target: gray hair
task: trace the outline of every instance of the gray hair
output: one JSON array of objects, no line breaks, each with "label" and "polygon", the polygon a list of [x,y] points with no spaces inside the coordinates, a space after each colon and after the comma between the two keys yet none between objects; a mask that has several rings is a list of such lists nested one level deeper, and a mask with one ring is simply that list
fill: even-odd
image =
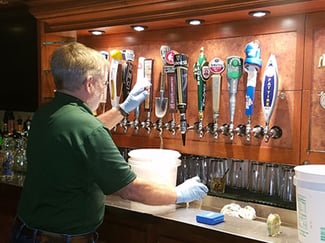
[{"label": "gray hair", "polygon": [[108,61],[97,51],[77,42],[73,42],[62,46],[56,49],[53,53],[51,57],[50,63],[52,75],[57,89],[59,90],[64,89],[71,91],[78,90],[86,80],[89,75],[91,75],[96,78],[103,77],[108,67]]}]

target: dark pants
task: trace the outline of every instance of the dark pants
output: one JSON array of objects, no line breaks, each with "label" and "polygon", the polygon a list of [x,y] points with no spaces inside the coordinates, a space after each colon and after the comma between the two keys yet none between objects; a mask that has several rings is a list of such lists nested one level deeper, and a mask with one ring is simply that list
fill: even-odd
[{"label": "dark pants", "polygon": [[95,243],[98,237],[97,232],[93,232],[85,234],[79,235],[72,235],[52,233],[39,230],[35,229],[29,227],[18,219],[16,219],[12,230],[10,243]]}]

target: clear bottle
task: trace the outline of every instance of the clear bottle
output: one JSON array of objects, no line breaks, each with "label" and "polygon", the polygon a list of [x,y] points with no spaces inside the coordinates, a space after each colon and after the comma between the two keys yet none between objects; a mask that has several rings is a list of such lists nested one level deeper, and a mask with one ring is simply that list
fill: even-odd
[{"label": "clear bottle", "polygon": [[2,178],[1,176],[2,181],[12,181],[14,176],[13,169],[14,160],[15,148],[15,142],[13,138],[13,136],[5,136],[3,140],[2,159]]},{"label": "clear bottle", "polygon": [[26,150],[26,137],[21,135],[21,133],[17,133],[15,137],[15,150],[13,160],[13,164],[14,180],[18,185],[23,185],[24,180],[27,167]]},{"label": "clear bottle", "polygon": [[8,111],[8,135],[11,136],[14,134],[15,130],[15,117],[13,112],[12,111]]}]

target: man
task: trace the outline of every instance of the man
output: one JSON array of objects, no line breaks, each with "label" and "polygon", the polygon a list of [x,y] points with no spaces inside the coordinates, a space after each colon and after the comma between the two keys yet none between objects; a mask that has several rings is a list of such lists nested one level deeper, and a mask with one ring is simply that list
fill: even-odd
[{"label": "man", "polygon": [[51,71],[57,88],[54,99],[42,107],[34,114],[28,140],[27,149],[28,168],[22,193],[18,208],[18,215],[13,229],[12,242],[41,242],[62,242],[81,243],[95,242],[97,237],[95,231],[102,222],[105,208],[105,195],[116,193],[123,198],[153,205],[160,205],[201,200],[208,190],[206,186],[199,182],[199,178],[192,178],[175,188],[165,185],[154,184],[136,176],[119,152],[111,137],[109,130],[122,120],[123,114],[127,114],[141,104],[148,94],[146,88],[147,84],[142,85],[136,84],[125,101],[118,107],[114,107],[96,118],[93,113],[98,106],[107,83],[108,63],[100,53],[79,43],[75,42],[62,46],[55,50],[51,58]]}]

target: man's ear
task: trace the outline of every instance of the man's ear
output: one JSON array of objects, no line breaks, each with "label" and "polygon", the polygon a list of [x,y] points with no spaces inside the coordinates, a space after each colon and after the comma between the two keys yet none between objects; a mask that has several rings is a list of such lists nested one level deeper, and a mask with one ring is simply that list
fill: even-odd
[{"label": "man's ear", "polygon": [[93,76],[90,75],[88,76],[87,77],[84,84],[85,91],[88,93],[91,93],[93,85],[94,85],[94,81]]}]

